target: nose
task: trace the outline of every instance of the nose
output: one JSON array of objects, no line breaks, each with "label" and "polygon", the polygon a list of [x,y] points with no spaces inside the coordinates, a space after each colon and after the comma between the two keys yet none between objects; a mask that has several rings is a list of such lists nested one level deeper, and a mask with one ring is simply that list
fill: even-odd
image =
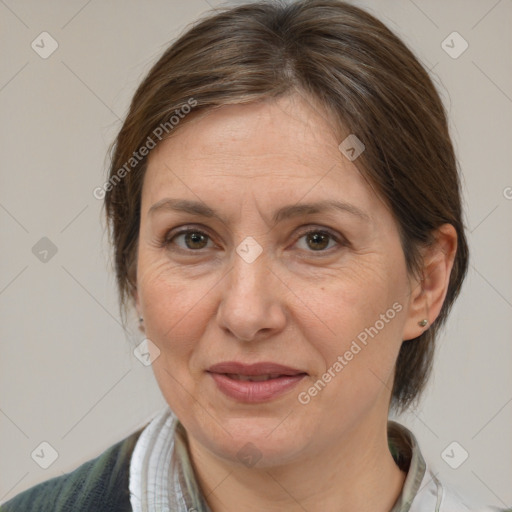
[{"label": "nose", "polygon": [[221,328],[227,331],[239,341],[254,341],[270,337],[285,328],[287,318],[285,305],[283,301],[286,287],[276,274],[269,268],[266,256],[263,252],[256,260],[249,263],[235,253],[233,267],[222,281],[221,301],[217,313],[217,320]]}]

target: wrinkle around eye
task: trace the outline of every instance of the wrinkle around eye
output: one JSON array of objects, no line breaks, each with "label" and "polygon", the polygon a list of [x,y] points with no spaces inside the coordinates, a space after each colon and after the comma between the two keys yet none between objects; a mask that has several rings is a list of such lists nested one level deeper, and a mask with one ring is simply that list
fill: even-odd
[{"label": "wrinkle around eye", "polygon": [[[367,244],[373,236],[374,230],[361,229],[361,226],[342,222],[338,218],[323,214],[321,218],[316,218],[297,226],[295,221],[291,222],[284,221],[282,228],[269,230],[261,236],[267,235],[273,231],[269,236],[276,239],[270,242],[275,242],[277,249],[302,251],[304,255],[319,256],[346,248],[356,251]],[[187,223],[185,218],[182,223],[175,219],[170,221],[163,216],[163,221],[151,223],[149,233],[151,237],[149,245],[157,249],[168,249],[172,252],[175,248],[177,254],[198,256],[200,254],[206,255],[214,249],[221,252],[232,242],[231,237],[225,233],[217,234],[217,229],[202,223]],[[309,246],[306,237],[315,233],[321,233],[327,236],[329,240],[327,248],[317,248]],[[184,238],[189,233],[198,233],[206,237],[206,246],[187,248]],[[236,250],[236,244],[231,248]]]}]

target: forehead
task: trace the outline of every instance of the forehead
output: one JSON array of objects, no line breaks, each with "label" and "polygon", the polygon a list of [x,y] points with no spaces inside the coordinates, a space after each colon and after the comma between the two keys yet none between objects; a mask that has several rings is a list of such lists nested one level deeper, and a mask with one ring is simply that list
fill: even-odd
[{"label": "forehead", "polygon": [[[189,196],[196,194],[204,201],[218,193],[259,196],[260,200],[274,203],[280,196],[284,200],[297,200],[306,195],[308,200],[328,195],[333,198],[356,200],[362,203],[369,203],[373,191],[355,165],[344,157],[339,149],[339,129],[334,119],[319,105],[301,96],[295,95],[257,103],[229,105],[213,110],[195,113],[169,138],[160,143],[150,154],[143,190],[143,207],[147,208],[171,192]],[[236,197],[230,197],[236,203]]]}]

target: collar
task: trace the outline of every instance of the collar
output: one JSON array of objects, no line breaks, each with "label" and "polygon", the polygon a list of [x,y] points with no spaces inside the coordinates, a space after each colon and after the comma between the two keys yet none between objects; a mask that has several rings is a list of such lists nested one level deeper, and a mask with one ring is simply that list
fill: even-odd
[{"label": "collar", "polygon": [[[138,439],[130,461],[130,477],[129,481],[130,501],[134,512],[152,512],[157,510],[164,512],[187,512],[191,510],[198,512],[211,512],[197,484],[189,457],[185,430],[170,408],[166,406],[144,429]],[[470,510],[446,490],[428,467],[421,453],[417,440],[411,431],[397,422],[388,420],[388,440],[389,448],[397,465],[407,474],[402,491],[390,512],[440,512],[447,510],[454,512]]]},{"label": "collar", "polygon": [[192,510],[196,512],[211,512],[203,498],[193,474],[187,448],[185,431],[174,414],[167,405],[144,429],[138,439],[130,461],[130,477],[129,481],[130,501],[134,512],[188,512]]},{"label": "collar", "polygon": [[[420,492],[424,491],[425,484],[431,482],[426,478],[429,474],[426,463],[421,453],[417,440],[412,432],[402,425],[394,421],[388,420],[388,442],[389,448],[396,463],[402,471],[407,473],[405,481],[401,493],[390,512],[412,512],[418,507],[410,508],[413,502]],[[426,508],[422,509],[435,511],[435,508]]]}]

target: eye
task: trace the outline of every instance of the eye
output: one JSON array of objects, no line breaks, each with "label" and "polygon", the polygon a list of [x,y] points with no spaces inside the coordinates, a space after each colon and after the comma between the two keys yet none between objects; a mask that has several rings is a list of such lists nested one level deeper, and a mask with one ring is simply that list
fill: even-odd
[{"label": "eye", "polygon": [[[186,228],[166,235],[161,245],[171,250],[176,250],[186,252],[198,252],[204,249],[213,248],[213,242],[208,234],[196,228]],[[299,244],[299,248],[305,251],[321,253],[330,252],[336,245],[341,246],[347,245],[343,238],[323,228],[324,229],[311,229],[300,234],[296,244]]]},{"label": "eye", "polygon": [[206,233],[197,229],[192,229],[184,229],[167,236],[166,237],[163,243],[164,246],[171,248],[170,246],[175,245],[180,249],[184,251],[196,251],[207,248],[207,245],[209,241],[211,242],[209,235]]},{"label": "eye", "polygon": [[309,230],[301,234],[297,243],[304,239],[305,244],[301,248],[309,252],[330,252],[331,249],[337,245],[344,245],[344,243],[340,241],[338,236],[324,229],[312,229],[314,230]]}]

